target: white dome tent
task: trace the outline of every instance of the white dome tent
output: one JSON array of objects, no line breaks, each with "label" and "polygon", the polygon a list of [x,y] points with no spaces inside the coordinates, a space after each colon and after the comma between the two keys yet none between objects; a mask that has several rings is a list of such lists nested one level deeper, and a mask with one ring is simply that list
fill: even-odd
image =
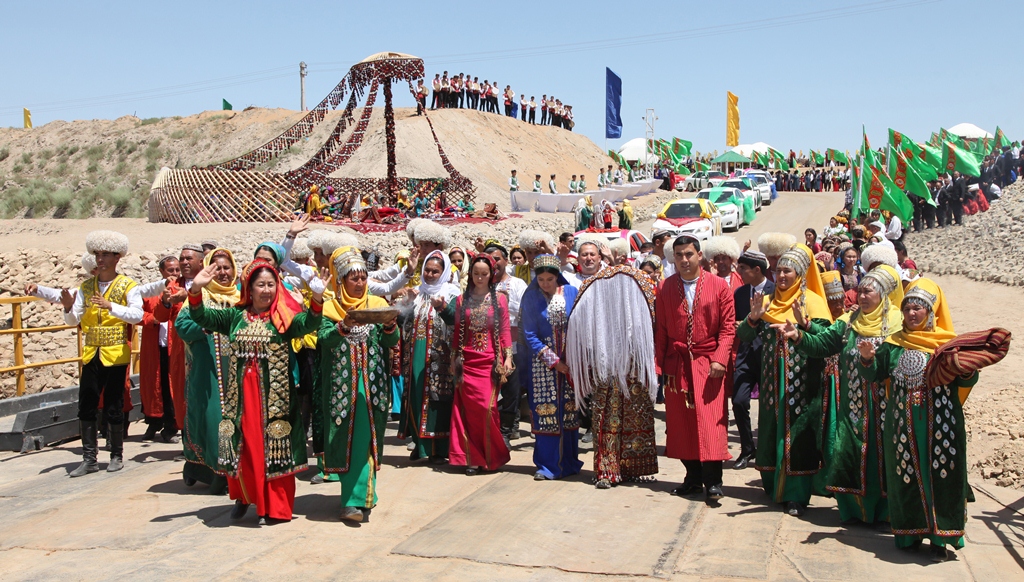
[{"label": "white dome tent", "polygon": [[635,138],[625,143],[618,151],[619,155],[629,162],[639,161],[646,165],[654,165],[658,163],[658,157],[652,153],[647,152],[646,138]]},{"label": "white dome tent", "polygon": [[963,138],[971,139],[994,138],[994,135],[986,131],[971,123],[961,123],[949,128],[948,132]]}]

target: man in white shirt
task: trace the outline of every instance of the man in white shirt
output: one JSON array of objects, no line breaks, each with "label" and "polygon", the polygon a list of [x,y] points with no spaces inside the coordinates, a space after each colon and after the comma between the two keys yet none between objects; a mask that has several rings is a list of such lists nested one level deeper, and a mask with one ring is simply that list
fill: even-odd
[{"label": "man in white shirt", "polygon": [[509,183],[509,191],[514,192],[519,191],[517,175],[517,170],[513,169],[510,176],[508,183]]},{"label": "man in white shirt", "polygon": [[576,175],[572,175],[568,187],[568,194],[576,194],[578,186],[577,177]]},{"label": "man in white shirt", "polygon": [[887,239],[893,241],[902,239],[903,233],[902,221],[896,214],[892,214],[886,229],[885,236]]},{"label": "man in white shirt", "polygon": [[435,74],[435,77],[432,82],[432,94],[431,105],[430,109],[434,111],[437,107],[437,105],[441,91],[441,80],[439,74]]},{"label": "man in white shirt", "polygon": [[[524,340],[520,337],[519,328],[521,299],[527,288],[527,284],[521,278],[510,276],[507,271],[508,261],[508,253],[506,248],[495,240],[488,240],[483,251],[492,257],[496,264],[500,278],[494,287],[497,292],[507,294],[511,335],[515,342],[513,346],[513,355],[517,370],[527,369],[527,362],[522,361],[528,351],[520,345]],[[518,434],[521,384],[518,373],[511,373],[501,388],[498,406],[500,417],[500,427],[502,435],[508,445],[508,441],[518,439]]]},{"label": "man in white shirt", "polygon": [[558,194],[555,181],[556,175],[551,173],[548,186],[550,194]]}]

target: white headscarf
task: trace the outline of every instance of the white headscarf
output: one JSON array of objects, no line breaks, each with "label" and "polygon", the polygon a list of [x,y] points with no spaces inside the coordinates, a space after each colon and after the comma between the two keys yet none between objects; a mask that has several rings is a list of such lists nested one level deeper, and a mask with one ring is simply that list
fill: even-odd
[{"label": "white headscarf", "polygon": [[[417,301],[428,301],[432,296],[443,295],[448,299],[452,296],[459,295],[462,289],[451,281],[454,276],[452,269],[450,260],[444,252],[436,250],[428,254],[425,258],[421,267],[420,276],[421,284],[415,288],[418,290]],[[423,270],[427,262],[435,257],[440,258],[443,262],[443,268],[440,276],[436,282],[432,284],[428,284],[423,274]]]}]

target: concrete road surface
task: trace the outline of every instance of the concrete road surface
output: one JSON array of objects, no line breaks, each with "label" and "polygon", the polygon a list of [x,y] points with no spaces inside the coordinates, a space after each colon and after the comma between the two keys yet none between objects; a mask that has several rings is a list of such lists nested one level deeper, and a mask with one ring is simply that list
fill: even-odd
[{"label": "concrete road surface", "polygon": [[[756,470],[725,470],[725,498],[718,508],[669,494],[684,476],[680,462],[661,458],[657,481],[600,491],[592,488],[592,453],[584,444],[585,471],[580,476],[556,482],[533,482],[532,441],[528,436],[516,440],[511,463],[499,473],[468,477],[456,469],[409,461],[406,447],[396,439],[391,423],[378,484],[380,501],[369,522],[356,527],[340,523],[339,484],[310,485],[311,471],[300,477],[292,522],[258,528],[253,510],[239,523],[228,519],[231,503],[226,496],[211,496],[202,485],[185,487],[181,475],[180,445],[141,443],[142,425],[134,425],[126,447],[126,468],[118,473],[101,472],[72,481],[66,474],[79,463],[80,443],[76,441],[27,454],[0,453],[0,580],[221,580],[225,579],[490,580],[670,579],[675,580],[1016,580],[1024,579],[1024,500],[1020,492],[974,482],[978,501],[968,506],[967,546],[949,563],[932,565],[926,552],[908,553],[895,549],[892,536],[869,527],[842,527],[833,500],[815,497],[803,518],[788,517],[766,499]],[[741,240],[767,230],[801,231],[805,225],[823,226],[836,208],[834,194],[784,194],[778,203],[766,208],[752,228],[740,230]],[[663,407],[658,407],[659,444],[664,442]],[[738,451],[735,432],[730,432],[733,455]]]}]

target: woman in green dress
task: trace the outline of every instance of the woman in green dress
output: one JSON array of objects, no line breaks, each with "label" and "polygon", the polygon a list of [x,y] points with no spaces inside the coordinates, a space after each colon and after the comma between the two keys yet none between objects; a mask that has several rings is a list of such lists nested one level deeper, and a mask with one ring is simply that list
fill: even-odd
[{"label": "woman in green dress", "polygon": [[886,409],[884,384],[866,381],[859,372],[859,344],[865,341],[877,346],[902,327],[901,305],[903,292],[899,274],[889,265],[880,265],[867,274],[858,285],[858,308],[842,315],[829,327],[807,322],[799,309],[794,309],[796,325],[790,322],[772,327],[782,330],[796,350],[810,357],[821,358],[839,355],[839,392],[832,461],[825,479],[826,489],[835,494],[842,524],[849,525],[862,522],[888,524],[888,504],[886,499],[882,428],[882,419]]},{"label": "woman in green dress", "polygon": [[813,493],[814,477],[821,467],[822,456],[818,448],[822,414],[821,389],[825,362],[820,358],[813,358],[790,347],[781,330],[773,329],[772,324],[795,323],[794,306],[799,305],[803,313],[821,326],[830,326],[832,321],[819,274],[810,249],[799,243],[783,254],[777,263],[774,293],[768,298],[757,292],[752,299],[750,313],[737,328],[737,338],[748,343],[758,337],[763,340],[762,365],[759,402],[758,443],[755,465],[761,473],[763,490],[776,502],[784,504],[787,514],[801,516]]},{"label": "woman in green dress", "polygon": [[928,386],[925,381],[926,367],[936,349],[955,337],[948,307],[941,289],[932,280],[921,278],[908,287],[902,304],[903,328],[877,347],[870,341],[861,341],[858,345],[861,361],[861,373],[867,381],[888,382],[888,395],[885,409],[883,439],[890,519],[897,547],[915,551],[926,537],[930,542],[933,560],[944,561],[948,559],[947,547],[963,548],[967,499],[972,496],[967,480],[966,434],[962,404],[967,392],[977,381],[978,373],[946,385]]},{"label": "woman in green dress", "polygon": [[268,261],[257,258],[245,267],[242,276],[241,299],[236,307],[225,309],[207,308],[203,302],[201,292],[214,278],[216,265],[208,266],[195,277],[188,296],[190,314],[193,322],[209,331],[229,337],[229,360],[220,400],[222,419],[218,428],[217,469],[227,475],[229,495],[236,503],[231,515],[232,519],[242,519],[250,504],[256,504],[261,526],[269,520],[287,521],[291,519],[295,492],[295,474],[306,468],[306,436],[290,362],[290,340],[308,333],[320,325],[323,286],[314,291],[310,310],[305,310],[284,289],[276,268]]},{"label": "woman in green dress", "polygon": [[[216,473],[219,441],[218,428],[221,421],[221,394],[226,387],[230,340],[226,335],[208,332],[191,319],[190,309],[180,309],[173,327],[185,346],[186,385],[185,389],[186,415],[181,437],[186,463],[183,469],[183,476],[188,486],[198,481],[209,484],[211,492],[222,495],[227,485],[225,478]],[[207,308],[228,309],[237,305],[241,295],[236,286],[237,270],[233,255],[228,249],[216,248],[203,259],[204,267],[214,266],[213,280],[202,288],[202,302]]]},{"label": "woman in green dress", "polygon": [[359,325],[349,314],[355,310],[386,308],[386,301],[368,293],[366,265],[358,248],[347,246],[335,250],[330,259],[331,279],[334,289],[334,299],[326,303],[318,337],[320,370],[318,390],[314,397],[319,403],[322,431],[314,437],[322,440],[324,473],[341,475],[341,520],[356,523],[366,521],[377,501],[376,476],[379,470],[385,430],[391,407],[390,349],[399,342],[397,323]]},{"label": "woman in green dress", "polygon": [[445,305],[461,293],[457,277],[451,269],[448,257],[441,251],[433,251],[426,257],[421,270],[421,284],[415,288],[415,295],[408,306],[410,311],[403,324],[405,387],[399,431],[400,440],[411,436],[414,448],[410,454],[410,460],[429,458],[432,464],[445,464],[448,455],[454,387],[450,367],[452,344],[452,329],[443,320],[433,306],[432,298],[441,297]]}]

